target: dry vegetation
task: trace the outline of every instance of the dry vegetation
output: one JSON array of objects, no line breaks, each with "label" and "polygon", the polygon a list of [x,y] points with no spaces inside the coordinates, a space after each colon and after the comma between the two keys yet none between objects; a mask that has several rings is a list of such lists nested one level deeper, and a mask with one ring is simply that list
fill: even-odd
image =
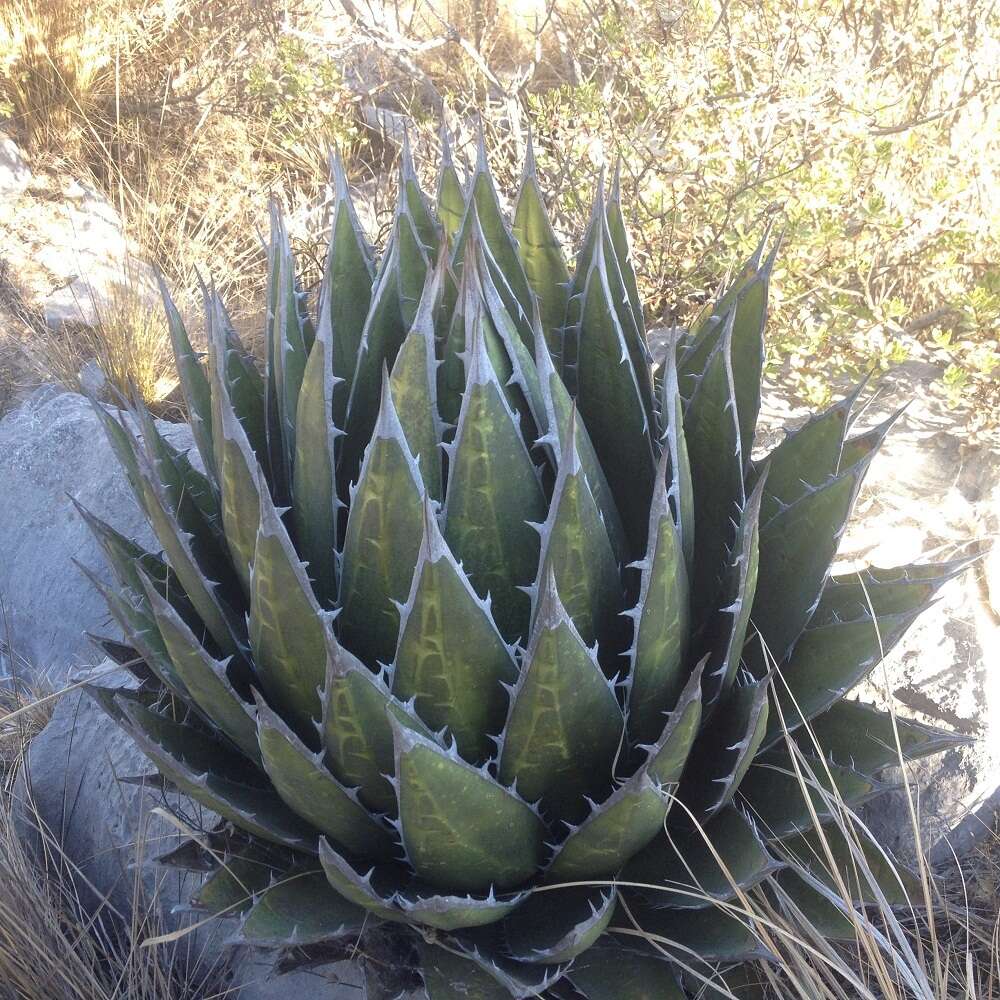
[{"label": "dry vegetation", "polygon": [[1000,214],[995,197],[1000,159],[1000,13],[994,0],[837,0],[406,0],[266,0],[252,4],[186,0],[8,0],[0,9],[0,114],[35,159],[93,176],[120,209],[134,240],[193,299],[194,267],[212,276],[227,293],[248,332],[255,331],[263,266],[257,233],[268,192],[279,191],[292,208],[292,234],[307,261],[322,240],[326,145],[340,145],[369,208],[365,222],[376,239],[386,231],[393,195],[391,174],[402,115],[410,121],[422,151],[434,159],[438,118],[445,113],[468,160],[474,113],[483,113],[497,173],[511,190],[531,127],[560,232],[571,242],[581,230],[598,173],[621,155],[639,266],[652,322],[683,323],[772,217],[788,234],[775,283],[771,360],[812,404],[826,401],[834,375],[913,358],[938,364],[951,399],[974,404],[977,423],[997,419],[1000,303]]}]

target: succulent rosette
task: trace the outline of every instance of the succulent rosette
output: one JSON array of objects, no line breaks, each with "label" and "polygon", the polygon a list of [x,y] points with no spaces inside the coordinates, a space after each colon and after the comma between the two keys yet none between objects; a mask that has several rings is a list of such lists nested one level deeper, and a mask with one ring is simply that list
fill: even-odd
[{"label": "succulent rosette", "polygon": [[[855,434],[858,391],[814,417],[759,460],[753,454],[761,393],[768,286],[777,247],[761,246],[655,365],[649,352],[617,180],[599,193],[572,269],[551,227],[530,152],[508,225],[480,143],[478,166],[464,184],[445,148],[436,203],[432,207],[404,150],[393,229],[378,259],[360,229],[342,168],[334,164],[331,238],[318,290],[303,293],[280,212],[271,211],[264,366],[243,347],[218,294],[206,288],[207,363],[194,350],[178,309],[163,295],[198,458],[171,447],[139,403],[128,416],[96,406],[162,551],[148,552],[85,512],[120,582],[116,590],[100,585],[127,645],[106,644],[140,676],[139,687],[93,693],[154,763],[166,789],[186,794],[221,817],[218,827],[163,860],[211,870],[191,905],[240,920],[235,940],[296,954],[335,953],[338,942],[418,968],[429,998],[531,996],[626,1000],[685,997],[678,968],[726,969],[766,951],[729,902],[753,886],[768,885],[839,935],[847,921],[830,901],[810,837],[830,815],[829,790],[853,805],[881,791],[878,772],[898,759],[891,716],[845,696],[869,674],[962,561],[835,576],[829,570],[866,472],[892,422]],[[954,745],[953,735],[898,721],[901,750],[911,758]],[[815,771],[816,795],[801,793],[799,752]]]}]

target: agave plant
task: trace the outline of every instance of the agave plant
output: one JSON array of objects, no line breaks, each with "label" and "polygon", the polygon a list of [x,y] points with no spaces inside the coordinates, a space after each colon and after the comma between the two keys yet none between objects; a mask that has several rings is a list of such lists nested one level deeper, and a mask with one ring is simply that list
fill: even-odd
[{"label": "agave plant", "polygon": [[[311,315],[278,208],[271,211],[264,371],[242,346],[219,295],[206,288],[207,366],[196,352],[165,287],[164,299],[199,460],[165,442],[147,411],[96,409],[163,551],[149,553],[84,511],[121,584],[102,590],[128,645],[106,644],[141,677],[138,687],[93,693],[158,768],[164,788],[186,794],[221,817],[218,826],[162,860],[211,870],[191,905],[240,920],[235,941],[301,954],[337,955],[337,944],[418,970],[429,998],[531,996],[627,1000],[685,997],[678,967],[707,973],[767,954],[731,901],[754,886],[807,912],[835,937],[851,924],[830,900],[831,872],[815,865],[814,825],[831,819],[833,792],[852,805],[880,792],[879,772],[898,758],[892,717],[844,695],[866,677],[962,561],[831,577],[830,566],[867,469],[893,421],[854,434],[860,389],[808,422],[761,459],[754,459],[769,281],[777,248],[764,242],[656,365],[649,354],[618,183],[598,190],[585,239],[571,271],[550,225],[530,151],[508,225],[480,143],[477,167],[464,184],[446,149],[433,209],[404,150],[393,229],[378,260],[359,228],[342,167],[333,164],[332,236]],[[911,758],[955,745],[954,735],[899,721],[901,751]],[[902,902],[902,887],[888,880],[887,898]]]}]

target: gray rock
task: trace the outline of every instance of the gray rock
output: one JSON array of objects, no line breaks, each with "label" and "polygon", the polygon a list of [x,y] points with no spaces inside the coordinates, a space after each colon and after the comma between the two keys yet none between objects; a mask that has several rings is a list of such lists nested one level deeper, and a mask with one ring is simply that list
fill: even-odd
[{"label": "gray rock", "polygon": [[[27,662],[31,680],[59,685],[71,670],[95,659],[93,650],[83,634],[84,630],[119,635],[99,594],[73,564],[74,559],[97,571],[99,577],[111,581],[101,552],[70,501],[70,495],[122,533],[151,548],[155,543],[95,414],[84,397],[45,386],[0,421],[0,595],[6,619],[6,634],[20,661]],[[160,423],[161,428],[177,447],[190,447],[191,439],[188,426]]]},{"label": "gray rock", "polygon": [[[40,858],[53,853],[43,848],[41,828],[71,864],[75,885],[84,907],[106,925],[129,923],[139,913],[151,915],[150,933],[165,934],[193,928],[168,945],[194,978],[203,977],[212,984],[211,996],[224,987],[243,1000],[276,1000],[293,994],[299,1000],[364,1000],[364,975],[355,963],[347,962],[276,977],[273,954],[229,947],[227,943],[236,926],[232,919],[200,923],[204,915],[185,912],[186,903],[202,881],[200,875],[155,865],[154,859],[186,839],[170,813],[195,830],[211,829],[219,817],[183,796],[163,794],[152,785],[130,780],[153,773],[153,768],[131,740],[83,691],[77,690],[60,697],[50,722],[29,746],[25,765],[14,792],[18,825]],[[108,687],[133,686],[132,676],[106,660],[87,674],[91,682]]]},{"label": "gray rock", "polygon": [[[74,882],[83,906],[108,928],[142,913],[151,913],[154,933],[169,933],[197,922],[193,916],[172,914],[173,907],[186,901],[199,883],[199,876],[153,865],[153,858],[182,842],[182,832],[156,809],[165,804],[162,794],[127,780],[152,773],[153,769],[128,736],[80,689],[60,697],[50,722],[31,742],[14,794],[17,823],[39,857],[53,857],[52,842],[60,846],[63,858],[70,862]],[[222,972],[222,943],[229,929],[221,925],[203,927],[178,939],[173,947],[189,967],[208,974]],[[107,660],[91,673],[96,684],[113,687],[132,684],[131,676]],[[186,799],[180,811],[193,826],[210,828],[218,819]],[[50,849],[42,849],[43,829]]]},{"label": "gray rock", "polygon": [[22,193],[31,181],[31,171],[14,141],[5,135],[0,135],[0,203],[8,203]]}]

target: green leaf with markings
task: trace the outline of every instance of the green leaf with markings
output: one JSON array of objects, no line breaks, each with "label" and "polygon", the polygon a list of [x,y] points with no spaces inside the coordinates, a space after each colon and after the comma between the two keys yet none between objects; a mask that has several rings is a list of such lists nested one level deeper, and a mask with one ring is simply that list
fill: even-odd
[{"label": "green leaf with markings", "polygon": [[261,684],[269,699],[286,714],[296,731],[310,743],[315,742],[313,722],[320,718],[320,690],[323,685],[326,641],[330,615],[321,609],[315,597],[303,563],[298,558],[279,515],[263,489],[261,495],[261,517],[251,579],[250,640]]},{"label": "green leaf with markings", "polygon": [[396,749],[396,776],[401,836],[409,860],[418,876],[432,885],[464,890],[503,889],[519,885],[538,869],[543,855],[544,826],[536,812],[515,793],[496,783],[486,771],[471,766],[458,756],[392,720]]},{"label": "green leaf with markings", "polygon": [[414,708],[432,729],[447,727],[465,759],[477,762],[485,760],[495,748],[490,738],[501,731],[507,707],[507,695],[503,685],[513,683],[518,673],[512,654],[491,618],[489,608],[475,593],[469,580],[442,537],[430,501],[425,500],[423,538],[409,595],[401,613],[400,635],[392,670],[392,692],[403,701],[414,699]]},{"label": "green leaf with markings", "polygon": [[655,472],[652,442],[653,428],[643,400],[621,326],[614,308],[605,255],[603,230],[599,230],[583,296],[577,368],[578,406],[602,465],[605,469],[633,551],[640,552],[644,546],[644,531]]},{"label": "green leaf with markings", "polygon": [[650,512],[647,547],[644,558],[634,566],[642,571],[638,603],[627,612],[633,623],[633,641],[629,651],[628,725],[630,738],[636,743],[649,743],[656,739],[663,727],[663,715],[676,701],[686,681],[685,670],[690,627],[688,579],[679,535],[669,506],[667,476],[668,451],[664,451],[657,474]]},{"label": "green leaf with markings", "polygon": [[536,173],[533,149],[530,139],[523,174],[514,212],[513,231],[527,278],[532,290],[537,297],[541,326],[550,351],[560,358],[562,351],[562,331],[568,301],[569,273],[560,244],[553,230]]},{"label": "green leaf with markings", "polygon": [[444,517],[444,534],[454,554],[462,564],[479,596],[492,598],[492,613],[501,632],[510,641],[527,634],[530,600],[520,588],[530,585],[538,565],[539,539],[528,523],[544,520],[545,502],[539,480],[487,353],[482,327],[475,330],[469,349],[466,390],[453,444],[448,446],[449,478]]},{"label": "green leaf with markings", "polygon": [[559,598],[553,573],[548,573],[521,672],[511,696],[499,762],[499,780],[508,785],[516,780],[519,792],[531,802],[540,800],[546,816],[577,820],[588,811],[584,795],[606,794],[612,782],[612,765],[622,738],[623,720],[619,704],[592,651],[584,643]]},{"label": "green leaf with markings", "polygon": [[383,390],[378,419],[351,499],[341,563],[339,634],[343,642],[371,667],[391,661],[399,632],[399,603],[406,599],[422,535],[422,506],[423,486],[419,469],[400,424],[387,380]]},{"label": "green leaf with markings", "polygon": [[549,573],[553,574],[560,599],[584,642],[590,645],[597,641],[603,664],[610,664],[620,648],[620,614],[622,597],[618,566],[599,510],[587,483],[575,442],[575,412],[571,417],[548,515],[541,529],[541,555],[534,587],[538,595]]}]

